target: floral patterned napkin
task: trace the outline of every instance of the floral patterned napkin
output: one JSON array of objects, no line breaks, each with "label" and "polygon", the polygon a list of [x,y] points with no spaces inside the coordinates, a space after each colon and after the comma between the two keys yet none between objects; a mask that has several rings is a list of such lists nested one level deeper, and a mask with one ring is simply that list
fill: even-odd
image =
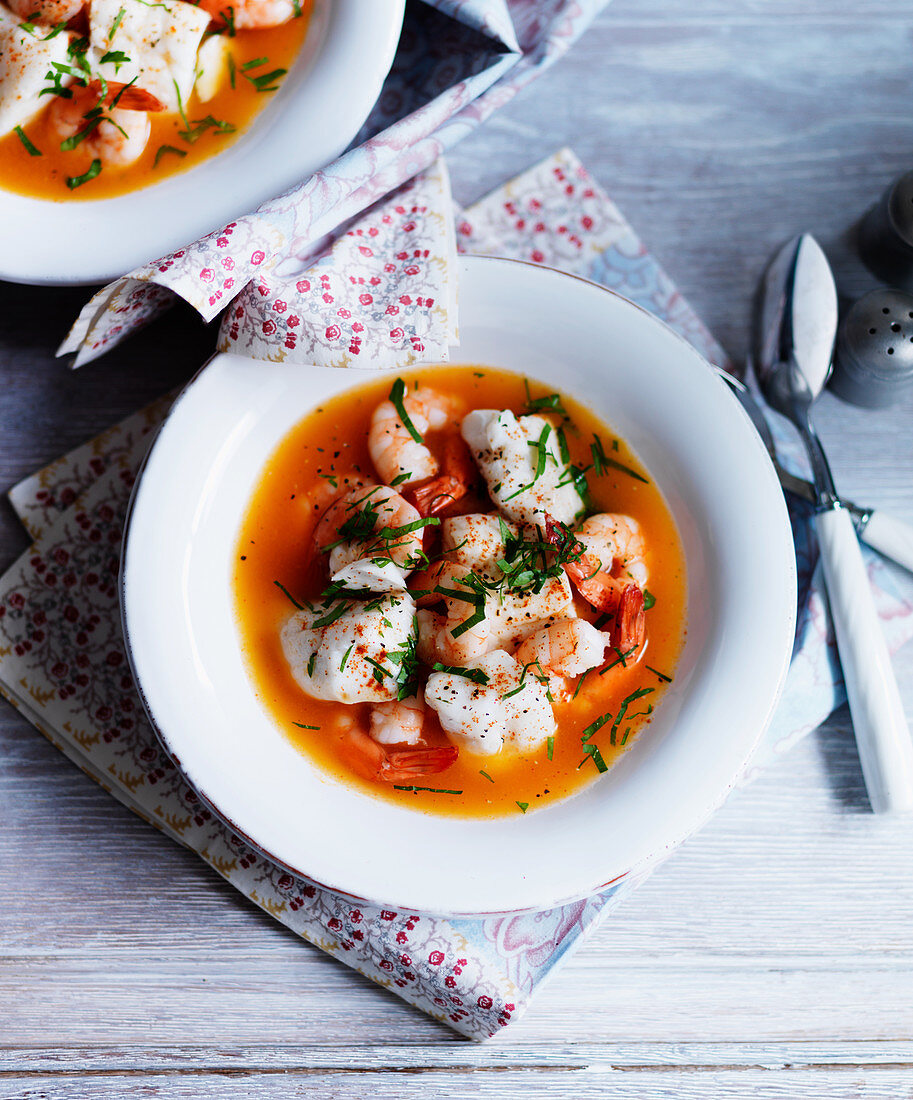
[{"label": "floral patterned napkin", "polygon": [[[324,338],[303,345],[289,320],[308,311],[315,283],[304,273],[324,251],[327,237],[387,194],[436,162],[444,152],[565,53],[608,0],[408,0],[400,47],[375,108],[352,147],[341,158],[253,212],[164,257],[150,261],[100,290],[83,308],[57,354],[75,354],[75,367],[93,360],[170,307],[180,295],[209,322],[232,302],[248,316],[264,318],[248,346],[249,353],[307,361],[312,349],[321,362],[360,354],[378,366],[395,342],[411,339],[407,324],[392,325],[403,337],[388,336],[376,356],[339,321],[325,327]],[[274,308],[279,301],[288,307],[284,320]],[[422,317],[417,317],[418,343],[422,343]],[[232,342],[230,322],[222,339]]]},{"label": "floral patterned napkin", "polygon": [[[142,459],[171,401],[166,397],[17,485],[9,497],[36,542],[0,580],[0,691],[68,757],[127,806],[168,835],[191,848],[240,891],[296,933],[470,1038],[485,1039],[518,1018],[538,986],[647,872],[633,874],[587,899],[543,912],[445,918],[363,905],[289,874],[255,852],[208,811],[162,751],[146,719],[126,665],[117,595],[119,552],[129,494]],[[615,207],[569,151],[563,151],[496,192],[459,216],[457,234],[462,249],[547,263],[595,279],[635,300],[683,333],[711,360],[723,364],[724,354]],[[755,772],[819,724],[844,696],[814,564],[809,513],[790,500],[800,564],[800,612],[796,648],[784,696],[753,765]],[[893,649],[913,635],[913,582],[901,594],[884,564],[867,550],[871,578],[886,635]],[[377,325],[375,302],[348,302],[365,326]],[[353,242],[345,240],[334,254],[348,264]],[[286,332],[304,329],[286,318]]]}]

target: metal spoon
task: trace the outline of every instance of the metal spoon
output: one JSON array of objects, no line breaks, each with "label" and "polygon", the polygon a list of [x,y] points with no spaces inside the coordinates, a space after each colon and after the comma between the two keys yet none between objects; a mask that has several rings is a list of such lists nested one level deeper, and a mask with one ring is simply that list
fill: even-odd
[{"label": "metal spoon", "polygon": [[789,241],[774,257],[762,283],[759,336],[755,365],[762,391],[772,407],[792,421],[806,446],[813,474],[816,500],[816,526],[829,600],[863,774],[874,812],[913,812],[913,744],[850,514],[839,500],[825,455],[810,418],[812,406],[828,379],[837,325],[837,294],[828,261],[814,238],[806,234]]}]

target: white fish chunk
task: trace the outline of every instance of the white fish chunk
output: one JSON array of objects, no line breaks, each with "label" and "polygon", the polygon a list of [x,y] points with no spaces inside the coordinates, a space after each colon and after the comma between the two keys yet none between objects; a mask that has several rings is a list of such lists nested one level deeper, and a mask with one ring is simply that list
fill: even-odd
[{"label": "white fish chunk", "polygon": [[[584,503],[574,484],[568,466],[562,461],[555,428],[545,418],[535,415],[517,417],[508,410],[485,409],[472,411],[462,420],[461,431],[486,482],[489,493],[499,509],[517,523],[541,523],[545,511],[564,524],[573,524],[585,511]],[[540,447],[544,457],[544,465],[539,468]]]},{"label": "white fish chunk", "polygon": [[[419,656],[426,663],[437,661],[461,666],[493,650],[514,648],[532,632],[549,625],[557,619],[574,617],[572,588],[563,570],[557,577],[547,578],[538,592],[501,590],[481,593],[466,582],[472,573],[467,567],[447,561],[438,579],[438,586],[455,594],[444,596],[445,613],[421,609],[418,614]],[[468,628],[463,625],[477,613],[480,603],[485,616]]]},{"label": "white fish chunk", "polygon": [[364,590],[375,593],[404,591],[406,587],[406,572],[390,559],[374,558],[362,558],[348,564],[333,574],[330,580],[350,590]]},{"label": "white fish chunk", "polygon": [[281,631],[281,644],[293,676],[304,692],[312,697],[346,703],[387,701],[397,698],[402,659],[412,651],[415,604],[408,594],[402,593],[365,601],[352,601],[340,618],[322,627],[315,624],[328,613],[327,608],[304,609],[291,616]]},{"label": "white fish chunk", "polygon": [[496,514],[472,513],[444,519],[442,525],[442,547],[454,562],[491,579],[497,579],[502,575],[496,563],[504,557],[507,549],[501,525],[513,536],[518,535],[517,527]]},{"label": "white fish chunk", "polygon": [[[39,95],[51,83],[44,78],[54,63],[68,64],[67,48],[74,36],[65,31],[43,41],[50,32],[48,27],[36,26],[34,33],[21,29],[20,20],[0,5],[0,134],[5,134],[26,123],[49,103],[51,97]],[[71,83],[73,78],[63,75],[60,82],[65,85]]]},{"label": "white fish chunk", "polygon": [[168,0],[147,4],[139,0],[92,0],[89,10],[90,44],[100,56],[109,51],[126,54],[127,61],[110,61],[96,67],[108,79],[126,83],[136,78],[136,86],[158,97],[169,112],[178,112],[180,103],[187,104],[196,76],[198,47],[210,20],[209,13],[186,0]]},{"label": "white fish chunk", "polygon": [[520,752],[531,752],[556,732],[556,722],[545,686],[529,670],[524,677],[522,666],[506,652],[497,649],[474,662],[471,666],[487,675],[487,683],[477,683],[465,676],[452,673],[434,673],[429,677],[425,690],[425,701],[437,714],[442,727],[454,743],[470,752],[482,755],[496,755],[506,744]]}]

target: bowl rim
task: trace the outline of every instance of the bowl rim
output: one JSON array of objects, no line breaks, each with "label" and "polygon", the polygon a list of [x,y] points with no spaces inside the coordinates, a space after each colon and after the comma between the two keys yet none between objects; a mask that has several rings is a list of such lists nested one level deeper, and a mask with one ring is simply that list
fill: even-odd
[{"label": "bowl rim", "polygon": [[0,220],[5,228],[5,247],[0,254],[0,280],[38,286],[84,286],[109,283],[137,267],[186,246],[246,214],[305,179],[343,154],[363,125],[379,95],[394,58],[404,19],[405,0],[317,0],[299,55],[279,89],[228,147],[183,170],[143,187],[114,196],[66,201],[29,196],[0,187]]},{"label": "bowl rim", "polygon": [[[534,910],[560,905],[584,898],[654,863],[702,826],[727,796],[750,759],[771,718],[782,693],[792,655],[796,616],[796,569],[792,536],[785,501],[769,457],[743,409],[721,381],[721,392],[727,395],[725,404],[740,423],[769,488],[773,491],[772,502],[780,514],[779,540],[786,585],[793,592],[780,633],[783,639],[773,687],[763,713],[758,716],[751,742],[746,741],[740,762],[727,781],[683,827],[665,835],[662,842],[604,882],[593,884],[581,890],[529,904],[480,909],[476,907],[463,910],[429,904],[426,899],[417,904],[394,897],[367,897],[325,875],[317,876],[283,858],[237,822],[205,789],[205,785],[196,782],[174,749],[171,739],[157,720],[140,676],[134,636],[129,624],[128,599],[130,538],[142,493],[144,479],[163,434],[176,412],[215,360],[242,358],[215,354],[194,374],[174,403],[146,455],[133,488],[124,530],[119,585],[123,630],[129,665],[149,720],[159,740],[194,791],[214,814],[253,848],[275,864],[298,877],[345,896],[376,905],[390,905],[435,914],[465,917]],[[693,362],[714,376],[716,371],[685,338],[652,313],[609,288],[584,277],[527,261],[494,257],[461,257],[459,261],[463,267],[502,265],[525,268],[576,282],[609,296],[641,315],[642,319],[672,335]],[[358,386],[365,378],[353,378],[351,385],[342,387],[338,392]]]}]

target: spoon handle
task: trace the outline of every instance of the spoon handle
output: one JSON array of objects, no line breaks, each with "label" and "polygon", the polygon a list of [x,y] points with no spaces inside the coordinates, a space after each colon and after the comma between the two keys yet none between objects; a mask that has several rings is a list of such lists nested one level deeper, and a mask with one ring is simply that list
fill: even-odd
[{"label": "spoon handle", "polygon": [[860,536],[864,541],[882,554],[903,566],[907,569],[913,571],[913,527],[880,511],[873,511],[860,530]]},{"label": "spoon handle", "polygon": [[863,775],[873,812],[905,813],[913,811],[913,746],[890,657],[875,608],[868,577],[850,515],[843,507],[837,507],[818,512],[816,523],[829,601]]}]

